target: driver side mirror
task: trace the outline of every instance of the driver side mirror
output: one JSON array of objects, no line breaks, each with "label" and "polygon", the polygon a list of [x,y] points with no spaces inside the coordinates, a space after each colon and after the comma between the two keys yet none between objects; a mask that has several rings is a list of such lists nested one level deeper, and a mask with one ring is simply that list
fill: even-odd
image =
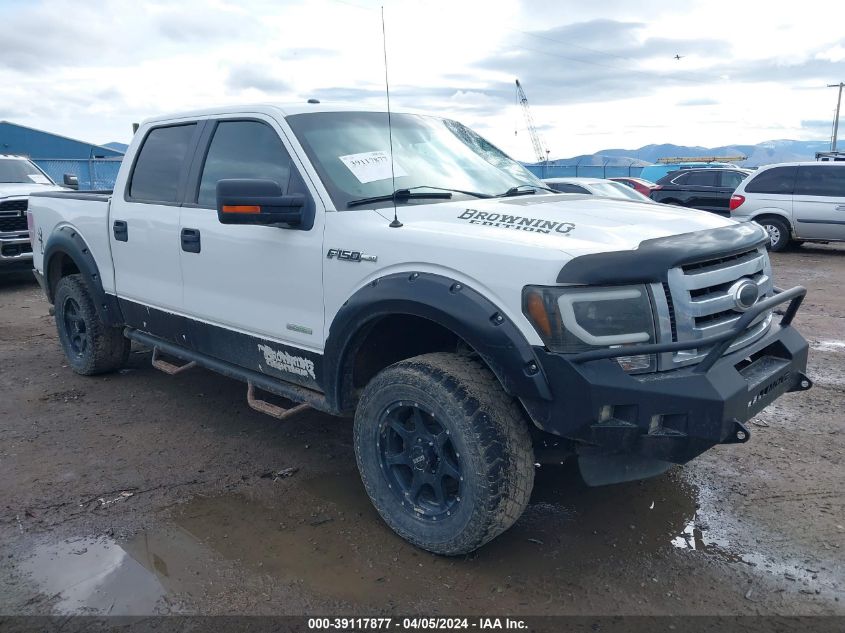
[{"label": "driver side mirror", "polygon": [[78,176],[66,172],[63,176],[63,184],[67,187],[77,190],[79,189],[79,183]]},{"label": "driver side mirror", "polygon": [[216,193],[218,220],[224,224],[285,225],[296,229],[303,223],[304,209],[306,202],[305,196],[300,193],[283,194],[280,185],[273,180],[251,179],[224,179],[217,182]]}]

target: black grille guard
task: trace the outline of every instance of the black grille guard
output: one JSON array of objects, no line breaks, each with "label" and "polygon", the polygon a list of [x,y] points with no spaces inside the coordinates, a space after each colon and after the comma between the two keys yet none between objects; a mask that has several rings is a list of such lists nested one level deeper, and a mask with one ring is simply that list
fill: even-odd
[{"label": "black grille guard", "polygon": [[800,285],[787,290],[775,289],[775,295],[757,303],[743,314],[731,330],[712,336],[691,341],[637,345],[594,350],[579,353],[569,357],[572,362],[578,363],[629,356],[673,352],[704,347],[713,346],[706,356],[692,370],[697,373],[707,373],[738,338],[743,335],[751,323],[764,312],[788,301],[789,305],[783,314],[780,323],[781,328],[790,325],[806,295],[806,289]]}]

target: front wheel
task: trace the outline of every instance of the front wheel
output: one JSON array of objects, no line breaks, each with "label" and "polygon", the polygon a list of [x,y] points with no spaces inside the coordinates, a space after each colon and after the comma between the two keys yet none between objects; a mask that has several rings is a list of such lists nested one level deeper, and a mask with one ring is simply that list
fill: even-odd
[{"label": "front wheel", "polygon": [[77,374],[90,375],[112,371],[121,367],[127,360],[130,349],[130,341],[123,336],[121,329],[106,326],[99,317],[87,287],[80,275],[74,274],[62,278],[57,286],[54,299],[56,324],[60,343],[70,366]]},{"label": "front wheel", "polygon": [[524,511],[533,488],[534,468],[533,451],[526,421],[516,401],[504,392],[494,375],[479,362],[456,354],[436,353],[411,358],[385,368],[364,389],[355,415],[354,436],[356,458],[365,489],[381,517],[397,534],[416,546],[438,554],[457,555],[473,551],[508,529]]},{"label": "front wheel", "polygon": [[782,220],[774,218],[764,218],[756,221],[768,232],[770,242],[767,248],[774,252],[782,252],[790,245],[790,231],[788,225]]}]

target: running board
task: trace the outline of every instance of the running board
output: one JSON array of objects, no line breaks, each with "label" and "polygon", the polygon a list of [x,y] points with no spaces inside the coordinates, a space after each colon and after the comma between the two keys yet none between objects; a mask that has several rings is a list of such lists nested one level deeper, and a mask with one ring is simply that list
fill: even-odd
[{"label": "running board", "polygon": [[[230,378],[237,379],[252,385],[256,388],[300,404],[287,409],[277,408],[281,410],[290,412],[286,417],[303,410],[299,408],[303,403],[316,410],[335,415],[341,414],[328,401],[323,393],[257,372],[183,347],[141,331],[127,327],[124,331],[124,335],[131,340],[152,349],[156,355],[156,350],[192,365],[203,367]],[[170,365],[180,370],[188,365],[180,366]],[[254,401],[259,403],[266,402],[253,397]],[[275,407],[270,403],[265,403],[270,407]],[[256,410],[268,412],[264,408]]]},{"label": "running board", "polygon": [[283,420],[293,416],[307,409],[311,408],[311,405],[307,403],[300,403],[288,408],[284,408],[261,399],[255,397],[255,387],[252,382],[248,382],[247,401],[250,407],[256,411],[269,415],[280,420]]},{"label": "running board", "polygon": [[196,362],[192,361],[180,366],[170,363],[159,358],[159,349],[157,346],[153,348],[152,357],[152,366],[157,369],[169,375],[176,375],[192,368],[196,366]]}]

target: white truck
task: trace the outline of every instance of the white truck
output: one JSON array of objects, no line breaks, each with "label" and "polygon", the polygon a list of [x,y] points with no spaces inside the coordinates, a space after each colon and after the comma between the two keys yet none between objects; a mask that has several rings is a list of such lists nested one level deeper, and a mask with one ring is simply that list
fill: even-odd
[{"label": "white truck", "polygon": [[[138,129],[110,195],[81,192],[36,194],[30,206],[36,273],[53,305],[60,341],[72,370],[88,375],[120,368],[133,341],[151,349],[153,365],[171,374],[198,365],[246,382],[249,405],[283,419],[307,407],[354,419],[354,450],[365,489],[387,525],[413,544],[446,556],[471,552],[513,525],[529,502],[536,464],[575,457],[586,482],[596,485],[653,476],[720,443],[742,443],[751,436],[744,422],[785,392],[807,389],[807,343],[791,324],[806,290],[774,288],[763,228],[687,209],[551,192],[520,165],[459,122],[418,114],[334,109],[310,103],[302,106],[227,107],[146,120]],[[284,397],[293,404],[284,408],[261,393]]]},{"label": "white truck", "polygon": [[32,251],[28,231],[26,214],[29,194],[35,191],[48,191],[60,189],[41,169],[28,159],[22,156],[0,154],[0,274],[18,271],[27,271],[32,269]]}]

